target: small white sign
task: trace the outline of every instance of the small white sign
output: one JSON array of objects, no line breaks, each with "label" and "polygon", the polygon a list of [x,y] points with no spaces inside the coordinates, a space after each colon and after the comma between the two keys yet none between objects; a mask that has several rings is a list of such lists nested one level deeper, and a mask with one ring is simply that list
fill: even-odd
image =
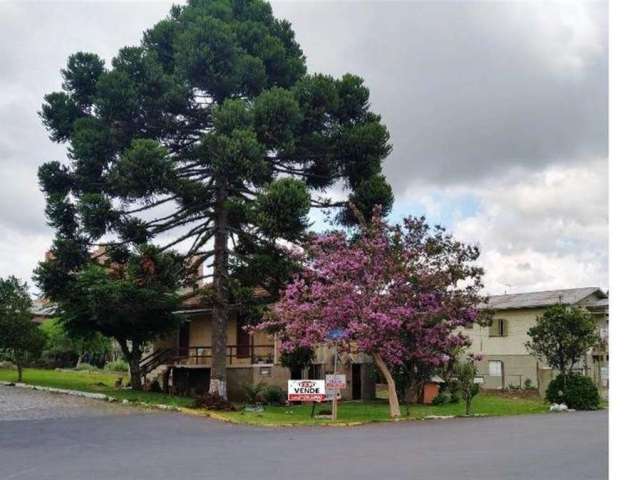
[{"label": "small white sign", "polygon": [[341,394],[340,390],[329,388],[327,386],[326,390],[325,401],[331,401],[335,398],[334,397],[338,400],[341,400]]},{"label": "small white sign", "polygon": [[334,390],[346,389],[347,386],[346,381],[346,375],[342,374],[329,374],[325,376],[326,384],[326,389],[336,389]]},{"label": "small white sign", "polygon": [[484,377],[480,376],[474,378],[474,383],[477,384],[484,384]]},{"label": "small white sign", "polygon": [[288,380],[288,401],[305,401],[322,402],[325,398],[325,380]]}]

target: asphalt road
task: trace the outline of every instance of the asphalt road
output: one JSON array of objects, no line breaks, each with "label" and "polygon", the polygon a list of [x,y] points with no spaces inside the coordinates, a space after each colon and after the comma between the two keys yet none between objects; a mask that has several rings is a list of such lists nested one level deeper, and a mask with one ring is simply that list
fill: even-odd
[{"label": "asphalt road", "polygon": [[603,411],[514,417],[438,420],[416,423],[379,424],[352,428],[333,428],[329,427],[268,429],[236,426],[174,413],[128,408],[95,401],[0,386],[0,479],[120,480],[273,479],[396,479],[481,480],[524,479],[601,480],[607,478],[607,413]]}]

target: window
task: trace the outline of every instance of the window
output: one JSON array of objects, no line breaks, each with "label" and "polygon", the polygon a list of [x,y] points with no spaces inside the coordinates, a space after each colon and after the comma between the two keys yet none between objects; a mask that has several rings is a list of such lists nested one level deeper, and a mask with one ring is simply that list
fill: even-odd
[{"label": "window", "polygon": [[324,379],[322,373],[322,364],[313,364],[309,367],[308,378],[311,379],[315,379],[319,380]]},{"label": "window", "polygon": [[503,319],[494,319],[489,329],[489,337],[507,337],[507,320]]},{"label": "window", "polygon": [[496,377],[502,377],[502,361],[489,361],[489,376]]}]

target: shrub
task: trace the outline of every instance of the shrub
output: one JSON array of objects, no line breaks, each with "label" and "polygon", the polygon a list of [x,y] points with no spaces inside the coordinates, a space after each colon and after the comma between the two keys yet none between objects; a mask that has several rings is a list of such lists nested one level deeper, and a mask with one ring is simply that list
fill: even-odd
[{"label": "shrub", "polygon": [[127,362],[123,360],[116,360],[107,363],[104,368],[106,370],[117,372],[128,372],[129,368]]},{"label": "shrub", "polygon": [[243,389],[247,403],[251,405],[255,405],[259,403],[263,400],[262,394],[266,387],[266,385],[262,382],[255,384],[247,384],[243,386]]},{"label": "shrub", "polygon": [[232,403],[222,398],[217,394],[207,394],[203,396],[196,399],[195,404],[196,408],[203,408],[208,410],[229,411],[236,411],[236,409]]},{"label": "shrub", "polygon": [[74,369],[78,371],[97,371],[100,369],[99,368],[93,365],[86,363],[79,363]]},{"label": "shrub", "polygon": [[532,380],[529,378],[527,378],[524,383],[524,388],[528,390],[534,388]]},{"label": "shrub", "polygon": [[439,394],[434,397],[432,401],[432,405],[443,405],[450,402],[451,400],[451,395],[447,392],[440,392]]},{"label": "shrub", "polygon": [[281,405],[285,403],[286,396],[285,391],[281,388],[275,385],[269,385],[262,393],[262,397],[265,402],[270,405]]},{"label": "shrub", "polygon": [[572,409],[581,410],[593,410],[599,408],[600,399],[598,390],[595,384],[589,377],[573,374],[567,375],[560,375],[550,382],[546,392],[546,400],[551,403],[563,403]]},{"label": "shrub", "polygon": [[1,360],[0,363],[0,369],[3,369],[16,370],[16,367],[14,363],[10,361],[6,360]]}]

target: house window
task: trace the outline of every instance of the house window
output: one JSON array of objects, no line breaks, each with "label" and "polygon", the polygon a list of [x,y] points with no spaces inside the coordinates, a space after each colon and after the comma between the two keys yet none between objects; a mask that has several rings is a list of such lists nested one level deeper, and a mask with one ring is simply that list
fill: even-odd
[{"label": "house window", "polygon": [[507,328],[508,324],[506,319],[494,319],[490,327],[489,332],[489,337],[507,337]]},{"label": "house window", "polygon": [[322,370],[322,364],[313,364],[309,367],[308,378],[310,379],[314,379],[318,380],[323,379]]},{"label": "house window", "polygon": [[494,377],[502,377],[503,374],[502,361],[489,361],[489,376]]}]

